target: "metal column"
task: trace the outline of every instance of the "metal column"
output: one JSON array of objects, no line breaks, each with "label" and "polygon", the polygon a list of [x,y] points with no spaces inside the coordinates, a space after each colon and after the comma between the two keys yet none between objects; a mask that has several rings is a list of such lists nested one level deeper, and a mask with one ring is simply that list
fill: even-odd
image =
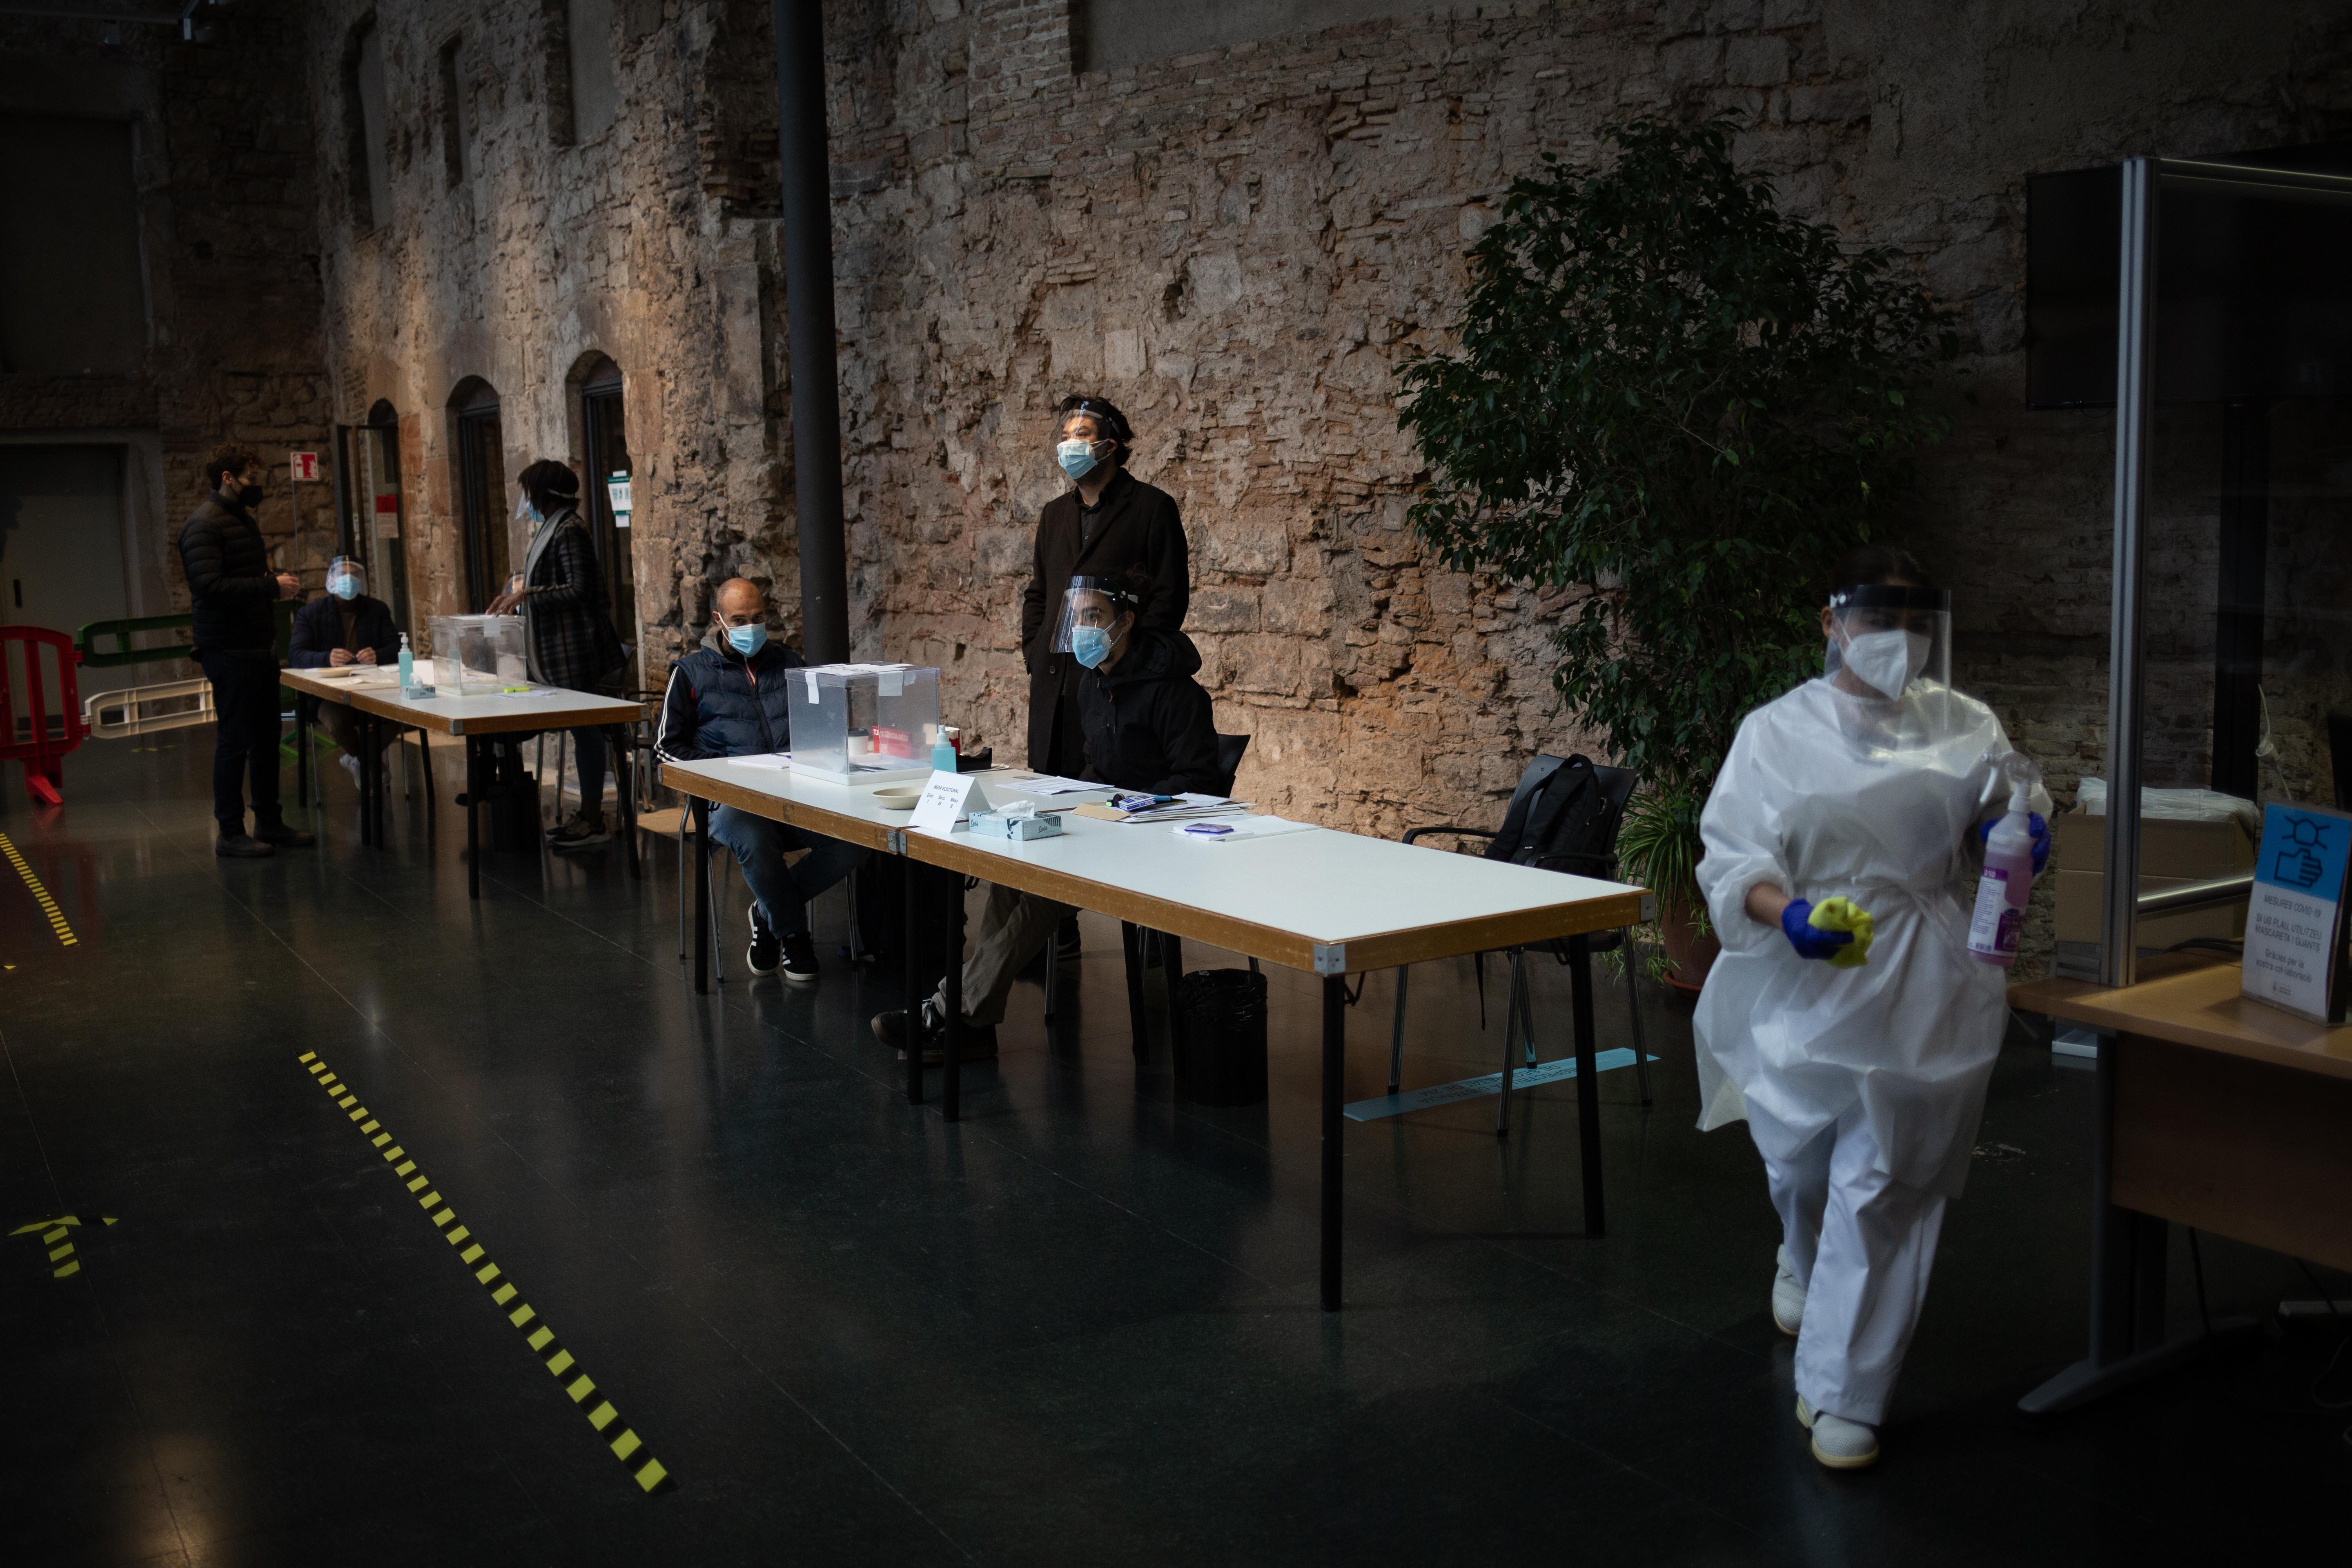
[{"label": "metal column", "polygon": [[2139,857],[2140,758],[2143,719],[2141,613],[2143,525],[2146,514],[2153,396],[2152,363],[2158,186],[2154,159],[2138,158],[2123,164],[2111,626],[2111,660],[2106,771],[2108,785],[2102,929],[2102,984],[2129,986],[2136,979],[2136,924]]}]

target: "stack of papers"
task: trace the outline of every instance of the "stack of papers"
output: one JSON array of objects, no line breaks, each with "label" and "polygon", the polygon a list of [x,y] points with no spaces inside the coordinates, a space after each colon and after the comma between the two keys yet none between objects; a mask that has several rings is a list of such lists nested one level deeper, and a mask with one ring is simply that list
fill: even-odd
[{"label": "stack of papers", "polygon": [[1109,793],[1109,786],[1054,775],[992,776],[991,784],[1013,792],[1050,798],[1066,795]]},{"label": "stack of papers", "polygon": [[[1171,825],[1170,831],[1179,837],[1193,843],[1218,844],[1268,837],[1317,829],[1315,824],[1292,821],[1271,816],[1245,816],[1215,822],[1181,822]],[[1213,827],[1224,827],[1227,832],[1213,833],[1202,830]]]}]

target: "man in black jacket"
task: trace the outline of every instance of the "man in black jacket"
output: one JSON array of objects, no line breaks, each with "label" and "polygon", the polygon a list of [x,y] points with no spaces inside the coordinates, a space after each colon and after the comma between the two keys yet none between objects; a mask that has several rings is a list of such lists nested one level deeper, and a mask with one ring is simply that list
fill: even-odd
[{"label": "man in black jacket", "polygon": [[[763,592],[750,581],[737,577],[722,584],[717,595],[715,625],[700,648],[676,664],[669,679],[656,740],[657,755],[671,762],[783,752],[790,749],[793,687],[787,673],[803,666],[798,655],[769,639]],[[711,841],[734,852],[754,900],[748,962],[754,973],[772,973],[781,963],[787,981],[813,984],[819,972],[805,905],[846,877],[862,854],[855,846],[721,805],[710,813]],[[797,866],[787,867],[785,856],[801,848],[811,851]]]},{"label": "man in black jacket", "polygon": [[[271,572],[254,510],[264,495],[265,469],[251,447],[232,442],[215,448],[204,468],[211,493],[184,523],[177,544],[193,605],[194,651],[212,687],[216,721],[214,792],[219,831],[215,853],[226,858],[265,858],[278,847],[309,847],[315,837],[283,823],[278,793],[278,752],[281,726],[273,603],[299,594],[299,581],[290,574]],[[254,833],[245,833],[245,783],[249,773]]]},{"label": "man in black jacket", "polygon": [[[393,666],[398,658],[400,631],[386,603],[367,594],[364,567],[349,557],[337,556],[328,567],[326,596],[306,603],[295,616],[289,653],[289,666],[299,668]],[[306,719],[320,725],[343,751],[342,764],[357,784],[359,729],[348,705],[325,703],[306,694],[299,699]],[[390,742],[396,731],[387,726],[379,728],[378,752]]]},{"label": "man in black jacket", "polygon": [[[1234,778],[1222,771],[1210,698],[1192,677],[1202,666],[1198,651],[1181,631],[1156,630],[1146,624],[1156,586],[1148,573],[1133,567],[1111,584],[1078,596],[1074,606],[1073,656],[1086,673],[1078,686],[1087,758],[1081,777],[1127,791],[1164,795],[1230,793]],[[1077,913],[1073,906],[992,884],[974,949],[961,973],[966,1057],[984,1058],[996,1055],[995,1025],[1002,1019],[1013,980],[1052,940],[1057,924]],[[943,1058],[944,988],[925,1004],[920,1042],[928,1061]],[[877,1037],[903,1051],[908,1047],[906,1014],[896,1010],[876,1016],[870,1024]]]}]

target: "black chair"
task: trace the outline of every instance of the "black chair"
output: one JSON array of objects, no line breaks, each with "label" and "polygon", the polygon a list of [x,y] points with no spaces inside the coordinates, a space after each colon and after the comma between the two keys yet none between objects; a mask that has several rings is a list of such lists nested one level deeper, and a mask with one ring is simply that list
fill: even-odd
[{"label": "black chair", "polygon": [[[1544,869],[1614,879],[1618,871],[1615,839],[1639,778],[1629,769],[1592,766],[1603,810],[1590,825],[1584,844],[1535,846],[1533,858],[1522,858],[1517,839],[1544,790],[1567,764],[1564,759],[1540,754],[1524,771],[1507,810],[1504,829],[1486,830],[1451,824],[1408,829],[1402,841],[1411,845],[1430,835],[1486,839],[1488,858],[1517,858]],[[1525,973],[1526,947],[1507,950],[1511,975],[1507,1004],[1497,1136],[1507,1136],[1513,1070],[1514,1029],[1518,1030],[1527,1066],[1537,1066],[1531,1001]],[[1652,1105],[1644,1031],[1639,1000],[1639,952],[1629,927],[1584,938],[1588,952],[1622,952],[1641,1104]],[[1410,965],[1398,968],[1389,1094],[1399,1092]],[[1568,963],[1567,942],[1556,939],[1533,948]],[[1473,956],[1485,1027],[1484,952]]]},{"label": "black chair", "polygon": [[[1122,952],[1129,994],[1133,1050],[1139,1058],[1145,1052],[1146,1033],[1143,973],[1155,955],[1161,964],[1167,989],[1172,1038],[1182,1026],[1176,989],[1181,978],[1181,942],[1177,937],[1122,921]],[[1250,736],[1217,733],[1218,766],[1227,793],[1231,792],[1251,740]],[[1052,970],[1049,963],[1046,1018],[1050,1022],[1054,1016]],[[1260,973],[1260,961],[1253,956],[1246,960],[1251,973]]]}]

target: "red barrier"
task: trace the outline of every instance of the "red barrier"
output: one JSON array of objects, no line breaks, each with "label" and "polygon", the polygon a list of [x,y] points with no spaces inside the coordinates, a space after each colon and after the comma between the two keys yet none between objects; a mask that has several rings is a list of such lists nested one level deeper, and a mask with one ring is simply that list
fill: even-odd
[{"label": "red barrier", "polygon": [[[33,626],[0,626],[0,761],[22,761],[28,795],[36,805],[61,805],[62,757],[81,744],[89,733],[80,713],[77,671],[80,659],[69,635]],[[60,733],[52,735],[40,651],[46,647],[54,655],[56,681],[61,704]]]}]

